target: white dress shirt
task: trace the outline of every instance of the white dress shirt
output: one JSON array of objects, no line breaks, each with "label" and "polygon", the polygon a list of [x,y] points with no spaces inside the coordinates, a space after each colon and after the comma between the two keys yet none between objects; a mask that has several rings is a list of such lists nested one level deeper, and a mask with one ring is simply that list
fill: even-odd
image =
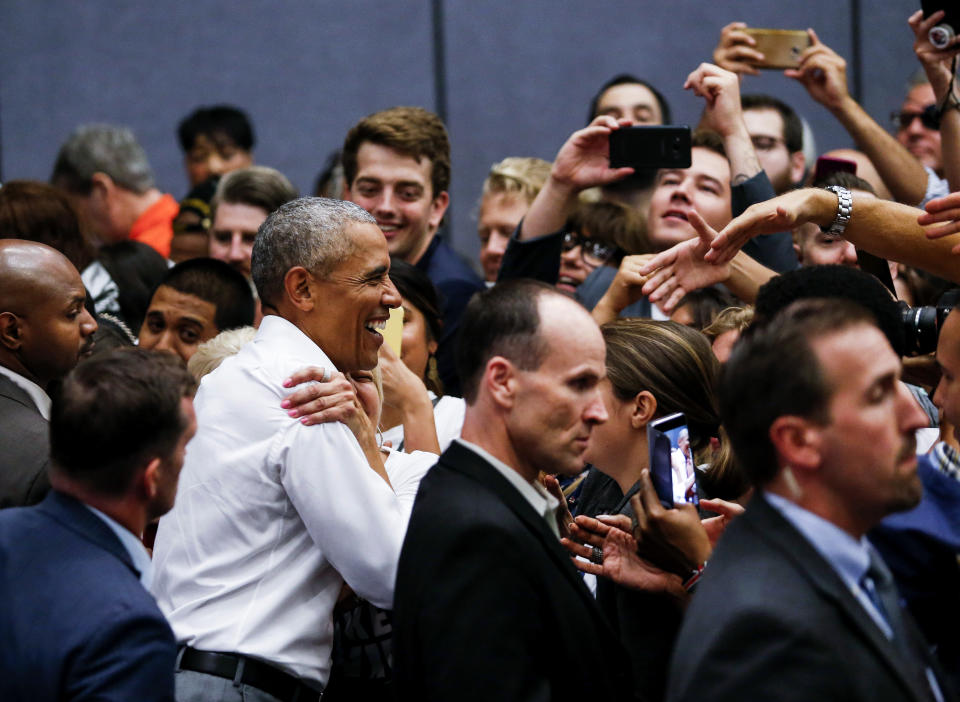
[{"label": "white dress shirt", "polygon": [[3,366],[0,366],[0,373],[8,378],[16,385],[25,391],[34,403],[42,417],[48,421],[50,420],[51,399],[45,391],[39,385],[23,376]]},{"label": "white dress shirt", "polygon": [[236,653],[259,658],[313,683],[327,683],[333,634],[332,612],[344,580],[361,597],[383,608],[391,608],[396,570],[410,510],[370,467],[350,430],[339,422],[306,427],[279,406],[290,390],[281,385],[293,372],[306,366],[334,368],[327,356],[293,324],[277,316],[266,315],[254,340],[202,380],[195,402],[199,430],[188,446],[174,509],[160,520],[154,551],[154,593],[179,642],[201,650]]}]

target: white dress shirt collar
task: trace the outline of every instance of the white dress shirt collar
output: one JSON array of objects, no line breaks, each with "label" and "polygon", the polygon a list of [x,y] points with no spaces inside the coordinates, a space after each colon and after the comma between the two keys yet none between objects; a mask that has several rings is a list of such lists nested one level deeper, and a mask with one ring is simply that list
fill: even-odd
[{"label": "white dress shirt collar", "polygon": [[27,393],[36,406],[43,418],[49,421],[50,416],[51,400],[45,391],[38,385],[32,381],[4,366],[0,366],[0,374],[6,376],[15,384]]},{"label": "white dress shirt collar", "polygon": [[455,440],[484,459],[497,469],[531,506],[537,514],[543,517],[551,531],[559,538],[559,531],[556,519],[556,513],[559,503],[539,482],[528,482],[515,470],[480,447],[461,438]]}]

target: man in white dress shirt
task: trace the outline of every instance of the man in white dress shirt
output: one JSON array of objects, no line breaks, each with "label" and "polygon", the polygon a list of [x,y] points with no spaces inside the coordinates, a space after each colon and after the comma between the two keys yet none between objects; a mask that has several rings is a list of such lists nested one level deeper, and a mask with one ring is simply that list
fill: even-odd
[{"label": "man in white dress shirt", "polygon": [[345,372],[374,368],[382,338],[378,331],[401,300],[388,275],[390,261],[385,239],[372,216],[351,202],[305,197],[282,206],[262,224],[252,254],[252,275],[266,314],[254,340],[203,380],[196,402],[199,430],[188,449],[177,506],[159,525],[154,554],[156,573],[153,590],[182,647],[177,664],[177,700],[315,700],[329,678],[333,609],[345,581],[360,596],[383,608],[392,608],[395,573],[406,524],[403,510],[386,479],[372,470],[349,428],[337,422],[307,427],[280,405],[290,390],[284,384],[294,371],[310,365]]}]

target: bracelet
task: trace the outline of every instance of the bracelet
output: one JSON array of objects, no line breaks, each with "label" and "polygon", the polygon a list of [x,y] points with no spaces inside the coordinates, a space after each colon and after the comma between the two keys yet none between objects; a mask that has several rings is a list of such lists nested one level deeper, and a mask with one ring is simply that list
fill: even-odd
[{"label": "bracelet", "polygon": [[683,588],[688,592],[693,588],[700,579],[707,565],[707,561],[704,562],[692,570],[690,574],[683,583]]},{"label": "bracelet", "polygon": [[842,236],[850,220],[852,213],[853,201],[851,192],[847,188],[840,186],[833,185],[823,188],[832,192],[838,196],[838,209],[834,220],[828,228],[821,227],[821,231],[827,234],[838,236]]}]

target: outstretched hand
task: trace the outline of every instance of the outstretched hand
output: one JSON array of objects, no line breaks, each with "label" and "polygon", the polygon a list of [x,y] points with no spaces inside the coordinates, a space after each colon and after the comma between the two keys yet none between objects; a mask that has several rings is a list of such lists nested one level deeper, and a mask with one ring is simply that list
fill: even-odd
[{"label": "outstretched hand", "polygon": [[945,14],[943,10],[937,11],[924,20],[923,10],[918,10],[908,18],[908,23],[915,35],[914,50],[917,57],[923,67],[938,102],[942,101],[950,87],[953,72],[952,59],[960,53],[960,36],[954,38],[946,48],[941,50],[933,46],[929,39],[929,31],[941,21]]},{"label": "outstretched hand", "polygon": [[714,131],[725,138],[746,128],[743,123],[738,74],[709,63],[702,63],[688,75],[683,87],[705,100],[705,104],[701,127]]},{"label": "outstretched hand", "polygon": [[744,245],[753,237],[793,229],[800,222],[801,212],[800,208],[805,196],[805,190],[796,190],[750,206],[740,215],[727,224],[711,243],[711,250],[705,255],[705,260],[714,264],[728,263]]},{"label": "outstretched hand", "polygon": [[634,168],[611,168],[609,164],[609,142],[610,134],[623,126],[629,126],[630,120],[618,120],[608,115],[601,115],[594,119],[588,126],[573,133],[561,147],[554,161],[551,173],[552,179],[574,190],[581,190],[591,187],[605,185],[627,177],[634,172]]},{"label": "outstretched hand", "polygon": [[[941,238],[960,232],[960,192],[953,192],[946,196],[928,201],[925,206],[926,212],[918,216],[917,221],[921,226],[930,227],[926,231],[926,236],[931,239]],[[954,254],[960,254],[960,242],[950,250]],[[928,226],[938,224],[940,226]]]},{"label": "outstretched hand", "polygon": [[653,257],[639,270],[639,274],[648,277],[642,288],[642,292],[665,312],[670,314],[685,295],[695,290],[726,281],[730,274],[729,266],[724,263],[715,264],[705,261],[704,258],[718,234],[692,209],[689,214],[689,221],[697,232],[698,237],[677,244]]},{"label": "outstretched hand", "polygon": [[718,513],[719,516],[705,519],[701,522],[710,541],[711,546],[715,548],[720,538],[731,521],[745,511],[743,506],[739,504],[720,499],[702,499],[700,503],[701,507],[709,511]]},{"label": "outstretched hand", "polygon": [[764,54],[756,49],[756,40],[743,30],[748,26],[742,22],[732,22],[723,27],[719,42],[713,52],[713,63],[726,70],[737,74],[760,75],[756,65],[763,62],[765,58]]},{"label": "outstretched hand", "polygon": [[[589,517],[577,516],[576,530],[582,538],[588,539],[586,543],[579,543],[569,538],[562,539],[561,543],[572,555],[587,559],[574,558],[573,563],[581,571],[604,577],[626,587],[647,592],[663,592],[682,600],[686,599],[681,577],[654,566],[637,554],[637,541],[625,530]],[[602,563],[596,563],[591,560],[594,545],[602,551]],[[623,515],[615,515],[625,521],[629,529],[630,519]]]}]

